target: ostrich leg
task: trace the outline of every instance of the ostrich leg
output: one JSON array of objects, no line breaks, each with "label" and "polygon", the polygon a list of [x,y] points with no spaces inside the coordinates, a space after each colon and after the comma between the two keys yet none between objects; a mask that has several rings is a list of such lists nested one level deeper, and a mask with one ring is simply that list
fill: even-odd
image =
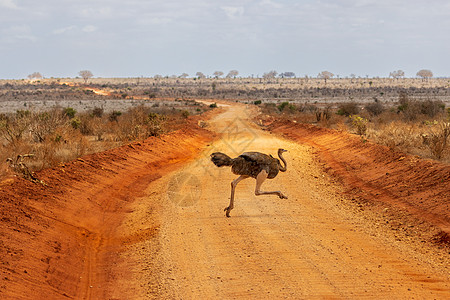
[{"label": "ostrich leg", "polygon": [[230,202],[229,206],[224,209],[225,212],[226,210],[226,216],[229,217],[230,217],[230,212],[234,207],[234,199],[235,189],[238,183],[243,180],[249,177],[250,176],[244,175],[242,175],[238,177],[238,178],[231,182],[231,195]]},{"label": "ostrich leg", "polygon": [[286,196],[279,191],[261,191],[260,189],[263,182],[267,179],[268,173],[264,170],[257,175],[256,182],[255,195],[259,196],[260,195],[266,195],[273,194],[277,195],[282,199],[287,199],[287,196]]}]

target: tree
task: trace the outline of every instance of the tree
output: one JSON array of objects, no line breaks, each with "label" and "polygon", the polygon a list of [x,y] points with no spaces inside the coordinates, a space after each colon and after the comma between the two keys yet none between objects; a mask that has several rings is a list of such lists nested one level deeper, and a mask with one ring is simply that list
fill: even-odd
[{"label": "tree", "polygon": [[236,70],[232,70],[227,74],[226,78],[236,78],[237,75],[238,77],[239,72]]},{"label": "tree", "polygon": [[203,79],[207,77],[203,74],[205,73],[199,72],[197,72],[196,75],[199,79]]},{"label": "tree", "polygon": [[93,75],[91,71],[87,70],[83,70],[79,72],[79,76],[80,76],[84,79],[85,83],[86,84],[89,79],[93,77]]},{"label": "tree", "polygon": [[390,71],[389,77],[391,77],[395,79],[401,78],[405,76],[405,75],[404,71],[400,70],[395,71],[391,72]]},{"label": "tree", "polygon": [[285,73],[281,73],[279,76],[282,78],[291,78],[295,77],[295,73],[293,72],[283,72]]},{"label": "tree", "polygon": [[263,74],[263,78],[266,79],[271,79],[275,78],[278,73],[276,72],[278,71],[273,70],[271,71],[270,71],[266,73]]},{"label": "tree", "polygon": [[217,78],[218,78],[224,75],[225,74],[221,71],[216,71],[212,74]]},{"label": "tree", "polygon": [[187,78],[189,75],[187,73],[183,73],[178,77],[181,78]]},{"label": "tree", "polygon": [[319,73],[317,77],[325,80],[325,85],[327,81],[327,79],[333,78],[334,74],[328,71],[321,71],[323,72]]},{"label": "tree", "polygon": [[423,80],[428,79],[433,77],[433,75],[432,71],[425,69],[421,69],[423,70],[418,71],[416,75],[420,77],[422,77]]},{"label": "tree", "polygon": [[36,72],[33,73],[27,76],[29,78],[27,79],[34,80],[38,80],[43,78],[44,77],[40,74],[42,73]]}]

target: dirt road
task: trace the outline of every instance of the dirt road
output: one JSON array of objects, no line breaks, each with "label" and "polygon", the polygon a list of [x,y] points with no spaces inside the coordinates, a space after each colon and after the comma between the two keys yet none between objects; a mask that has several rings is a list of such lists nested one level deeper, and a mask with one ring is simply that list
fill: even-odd
[{"label": "dirt road", "polygon": [[[5,226],[0,226],[0,294],[9,299],[43,298],[52,299],[281,299],[448,299],[450,295],[450,275],[444,254],[433,248],[409,246],[355,209],[341,193],[343,187],[323,171],[323,166],[316,160],[312,147],[283,139],[260,129],[250,121],[251,107],[234,104],[225,106],[224,111],[209,121],[208,129],[220,136],[214,143],[200,130],[183,132],[91,156],[39,174],[48,185],[40,188],[26,182],[0,183],[0,218]],[[211,163],[209,154],[218,150],[234,157],[245,151],[260,151],[275,155],[277,148],[285,148],[288,171],[264,183],[263,190],[280,190],[290,198],[281,200],[274,196],[254,196],[255,179],[241,181],[237,187],[235,208],[227,219],[223,210],[229,203],[230,183],[235,177],[228,168],[217,168]]]},{"label": "dirt road", "polygon": [[[310,148],[274,136],[259,129],[249,122],[250,110],[240,106],[230,106],[227,112],[218,116],[210,122],[210,129],[222,134],[222,138],[208,147],[199,158],[179,170],[152,183],[146,191],[147,196],[136,202],[136,207],[125,223],[124,231],[136,230],[135,225],[145,227],[149,219],[158,214],[160,226],[157,238],[145,240],[130,247],[126,255],[135,261],[134,275],[135,289],[147,296],[181,299],[274,299],[278,298],[313,299],[367,298],[386,299],[444,299],[450,295],[449,275],[445,267],[436,269],[407,250],[397,246],[387,237],[369,231],[363,220],[354,216],[354,212],[346,210],[336,189],[341,189],[321,169],[314,160]],[[254,196],[255,179],[248,179],[239,183],[236,194],[236,204],[230,218],[225,218],[223,209],[228,205],[231,181],[237,177],[227,168],[217,168],[210,163],[209,154],[215,151],[222,151],[233,157],[245,151],[255,150],[275,154],[278,147],[287,149],[288,171],[262,185],[265,190],[279,190],[288,195],[289,200],[281,200],[274,196]],[[160,206],[157,214],[146,214],[147,207],[153,207],[156,199]]]}]

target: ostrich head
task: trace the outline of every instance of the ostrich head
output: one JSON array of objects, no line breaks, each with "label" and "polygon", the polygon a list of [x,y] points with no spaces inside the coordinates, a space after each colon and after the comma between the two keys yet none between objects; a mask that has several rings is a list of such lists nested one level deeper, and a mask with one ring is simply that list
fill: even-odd
[{"label": "ostrich head", "polygon": [[286,161],[282,156],[283,153],[286,152],[287,152],[287,150],[280,148],[278,150],[278,155],[281,160],[284,164],[284,166],[281,165],[281,162],[280,164],[280,168],[278,169],[282,172],[285,172],[287,170],[287,166]]}]

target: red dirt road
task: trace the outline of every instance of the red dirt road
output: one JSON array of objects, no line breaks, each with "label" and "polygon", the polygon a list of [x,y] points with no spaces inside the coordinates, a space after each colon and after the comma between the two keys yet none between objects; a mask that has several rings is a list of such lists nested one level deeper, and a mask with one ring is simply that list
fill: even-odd
[{"label": "red dirt road", "polygon": [[[399,157],[386,150],[386,156],[376,155],[374,160],[367,159],[374,150],[354,143],[348,146],[348,139],[333,132],[317,134],[314,130],[279,124],[272,129],[298,141],[291,141],[261,130],[249,121],[254,112],[244,106],[232,105],[209,122],[208,131],[194,128],[91,156],[38,174],[48,185],[42,186],[17,179],[0,183],[0,299],[144,299],[148,298],[187,299],[272,299],[276,298],[315,299],[448,299],[450,295],[448,248],[442,244],[432,244],[433,239],[444,243],[448,222],[448,167],[420,160],[415,163],[426,172],[414,169],[410,157]],[[247,179],[238,184],[235,207],[229,219],[224,216],[223,208],[228,205],[231,180],[236,177],[228,169],[215,167],[209,160],[209,153],[220,151],[233,155],[252,150],[275,154],[278,147],[287,149],[288,172],[264,183],[263,190],[282,190],[290,199],[281,200],[273,196],[254,196],[255,180]],[[331,149],[326,139],[334,135],[337,148]],[[404,162],[406,170],[402,178],[400,167]],[[213,142],[212,132],[218,135]]]}]

